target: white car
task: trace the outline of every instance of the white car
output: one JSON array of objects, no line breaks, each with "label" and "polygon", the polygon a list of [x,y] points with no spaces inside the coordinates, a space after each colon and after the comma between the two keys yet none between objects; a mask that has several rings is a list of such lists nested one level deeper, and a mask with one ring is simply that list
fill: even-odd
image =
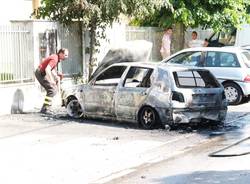
[{"label": "white car", "polygon": [[224,87],[227,100],[230,105],[236,105],[242,102],[243,98],[248,98],[250,94],[250,52],[237,47],[200,47],[198,48],[191,48],[182,50],[169,57],[162,61],[163,62],[169,65],[179,65],[201,67],[207,69],[213,74]]},{"label": "white car", "polygon": [[250,45],[243,45],[245,46],[241,46],[241,48],[246,50],[250,51]]}]

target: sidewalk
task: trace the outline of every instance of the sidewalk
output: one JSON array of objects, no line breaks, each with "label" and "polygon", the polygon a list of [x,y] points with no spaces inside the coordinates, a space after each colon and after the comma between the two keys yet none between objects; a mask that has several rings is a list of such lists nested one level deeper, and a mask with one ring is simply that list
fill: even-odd
[{"label": "sidewalk", "polygon": [[[141,184],[147,183],[154,184],[160,184],[158,183],[167,184],[214,184],[216,183],[221,184],[248,184],[250,180],[250,166],[249,164],[250,154],[239,156],[231,156],[250,152],[250,146],[249,148],[250,140],[249,138],[250,134],[250,115],[243,117],[237,121],[238,124],[241,128],[232,129],[224,134],[216,136],[212,141],[205,144],[201,144],[180,155],[171,159],[165,160],[159,163],[142,168],[133,174],[116,179],[107,183],[112,184],[128,184],[132,183]],[[220,154],[220,157],[210,157],[209,154],[227,147],[231,145],[235,145],[230,148],[217,153],[217,155]],[[241,140],[246,140],[236,145],[235,144]]]}]

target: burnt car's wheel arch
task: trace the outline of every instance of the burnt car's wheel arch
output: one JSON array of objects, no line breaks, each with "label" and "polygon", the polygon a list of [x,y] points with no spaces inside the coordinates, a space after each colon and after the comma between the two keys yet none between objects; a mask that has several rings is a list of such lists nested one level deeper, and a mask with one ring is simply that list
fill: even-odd
[{"label": "burnt car's wheel arch", "polygon": [[82,117],[84,113],[84,109],[83,108],[79,102],[79,101],[76,96],[72,95],[71,95],[67,97],[66,103],[65,105],[67,112],[68,115],[73,118],[78,118]]},{"label": "burnt car's wheel arch", "polygon": [[[152,129],[156,127],[157,126],[161,125],[161,123],[159,115],[156,109],[149,105],[143,105],[140,109],[137,114],[137,121],[140,127],[141,127],[145,129]],[[148,112],[148,116],[147,115]],[[147,117],[145,117],[146,115]]]},{"label": "burnt car's wheel arch", "polygon": [[[243,98],[243,92],[241,88],[238,84],[233,81],[224,81],[222,84],[224,87],[225,94],[228,101],[228,98],[230,98],[228,102],[231,105],[236,105],[240,104]],[[234,97],[234,95],[237,95],[237,97]]]},{"label": "burnt car's wheel arch", "polygon": [[66,101],[65,104],[65,106],[67,106],[69,102],[73,100],[77,100],[77,97],[73,96],[75,95],[71,95],[67,97],[65,101]]}]

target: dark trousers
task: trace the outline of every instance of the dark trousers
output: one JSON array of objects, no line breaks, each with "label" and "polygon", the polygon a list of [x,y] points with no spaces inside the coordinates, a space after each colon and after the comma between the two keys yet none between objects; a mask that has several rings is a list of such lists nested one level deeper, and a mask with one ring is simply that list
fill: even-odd
[{"label": "dark trousers", "polygon": [[38,81],[41,85],[45,89],[47,94],[46,95],[45,99],[44,104],[45,105],[51,106],[52,100],[52,98],[56,95],[57,91],[57,86],[52,84],[47,80],[45,76],[47,75],[45,74],[47,73],[43,72],[38,68],[35,72],[35,76]]}]

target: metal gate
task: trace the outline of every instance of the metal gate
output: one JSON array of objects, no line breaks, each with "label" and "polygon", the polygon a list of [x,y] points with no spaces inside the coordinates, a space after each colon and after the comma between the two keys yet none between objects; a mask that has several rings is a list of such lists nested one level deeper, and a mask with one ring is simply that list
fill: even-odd
[{"label": "metal gate", "polygon": [[32,44],[32,36],[29,30],[24,27],[18,26],[9,26],[3,25],[5,26],[0,26],[0,80],[0,84],[10,83],[12,82],[16,82],[33,81],[33,62],[32,49],[33,51]]}]

